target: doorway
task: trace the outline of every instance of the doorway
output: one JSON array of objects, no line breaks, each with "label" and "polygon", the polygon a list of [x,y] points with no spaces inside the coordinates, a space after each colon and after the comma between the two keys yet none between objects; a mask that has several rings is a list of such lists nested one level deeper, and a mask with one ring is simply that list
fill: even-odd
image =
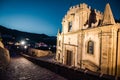
[{"label": "doorway", "polygon": [[69,50],[67,50],[66,59],[66,65],[71,66],[72,64],[72,57],[73,55],[72,54],[73,52]]}]

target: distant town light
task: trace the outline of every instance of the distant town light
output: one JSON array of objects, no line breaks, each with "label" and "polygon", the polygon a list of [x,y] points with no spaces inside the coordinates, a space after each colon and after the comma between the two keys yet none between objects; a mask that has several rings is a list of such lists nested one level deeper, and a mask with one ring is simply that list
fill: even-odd
[{"label": "distant town light", "polygon": [[18,42],[15,43],[16,47],[17,46],[21,44]]},{"label": "distant town light", "polygon": [[26,38],[26,40],[29,40],[29,38]]},{"label": "distant town light", "polygon": [[24,49],[27,49],[28,46],[27,47],[25,44]]},{"label": "distant town light", "polygon": [[12,45],[14,43],[12,42],[8,42],[8,44]]},{"label": "distant town light", "polygon": [[25,45],[26,42],[24,41],[19,42],[22,44],[20,45]]},{"label": "distant town light", "polygon": [[17,45],[17,50],[19,48]]}]

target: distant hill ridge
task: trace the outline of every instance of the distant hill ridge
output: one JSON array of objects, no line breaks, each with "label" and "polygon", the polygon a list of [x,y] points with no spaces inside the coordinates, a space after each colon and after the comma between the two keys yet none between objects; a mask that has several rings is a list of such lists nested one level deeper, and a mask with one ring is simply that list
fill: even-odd
[{"label": "distant hill ridge", "polygon": [[45,42],[47,44],[56,44],[56,37],[54,36],[49,36],[45,34],[42,34],[32,33],[20,31],[7,28],[4,26],[0,25],[0,31],[1,35],[6,35],[14,37],[16,40],[19,40],[23,38],[28,38],[33,41],[38,42]]}]

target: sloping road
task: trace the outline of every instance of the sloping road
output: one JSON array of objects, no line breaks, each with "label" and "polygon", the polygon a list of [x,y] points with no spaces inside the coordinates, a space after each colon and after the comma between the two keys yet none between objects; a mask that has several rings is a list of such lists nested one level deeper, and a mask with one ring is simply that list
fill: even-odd
[{"label": "sloping road", "polygon": [[35,64],[29,61],[23,57],[21,56],[17,56],[17,55],[13,57],[11,57],[11,61],[9,65],[6,70],[0,70],[0,80],[68,80],[50,71]]}]

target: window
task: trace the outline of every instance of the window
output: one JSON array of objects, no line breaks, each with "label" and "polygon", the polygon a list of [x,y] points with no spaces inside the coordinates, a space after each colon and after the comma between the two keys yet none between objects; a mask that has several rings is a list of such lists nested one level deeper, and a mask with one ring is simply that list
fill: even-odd
[{"label": "window", "polygon": [[68,31],[69,33],[72,29],[72,22],[69,22],[68,25]]},{"label": "window", "polygon": [[90,54],[94,54],[94,42],[92,41],[88,41],[87,49],[87,53]]},{"label": "window", "polygon": [[58,60],[60,60],[60,52],[58,55]]},{"label": "window", "polygon": [[61,41],[59,41],[59,46],[61,46]]},{"label": "window", "polygon": [[66,59],[66,65],[71,66],[72,64],[72,58],[73,54],[72,56],[73,52],[74,51],[67,50]]}]

